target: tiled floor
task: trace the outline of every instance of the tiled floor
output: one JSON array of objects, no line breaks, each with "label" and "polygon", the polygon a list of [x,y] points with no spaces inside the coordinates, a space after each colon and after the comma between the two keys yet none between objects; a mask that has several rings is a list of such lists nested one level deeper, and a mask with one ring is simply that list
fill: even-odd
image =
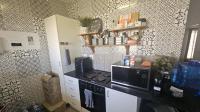
[{"label": "tiled floor", "polygon": [[65,112],[79,112],[77,111],[70,107],[69,106]]}]

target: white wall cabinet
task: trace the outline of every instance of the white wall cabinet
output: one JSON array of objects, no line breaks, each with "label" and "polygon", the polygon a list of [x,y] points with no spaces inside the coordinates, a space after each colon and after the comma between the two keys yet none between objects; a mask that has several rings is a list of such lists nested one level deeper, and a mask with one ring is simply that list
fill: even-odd
[{"label": "white wall cabinet", "polygon": [[68,100],[68,103],[75,109],[79,111],[81,111],[81,104],[80,99],[79,84],[78,79],[72,77],[66,76],[64,76],[64,80],[66,93],[65,94]]},{"label": "white wall cabinet", "polygon": [[137,112],[138,110],[138,98],[135,96],[124,93],[114,90],[106,88],[106,112]]}]

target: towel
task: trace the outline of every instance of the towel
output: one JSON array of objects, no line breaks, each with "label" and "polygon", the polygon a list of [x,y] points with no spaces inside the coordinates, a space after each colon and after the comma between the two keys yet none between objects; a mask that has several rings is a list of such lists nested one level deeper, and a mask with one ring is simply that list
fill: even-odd
[{"label": "towel", "polygon": [[94,108],[93,97],[92,91],[91,91],[87,89],[84,90],[85,98],[85,104],[87,108]]}]

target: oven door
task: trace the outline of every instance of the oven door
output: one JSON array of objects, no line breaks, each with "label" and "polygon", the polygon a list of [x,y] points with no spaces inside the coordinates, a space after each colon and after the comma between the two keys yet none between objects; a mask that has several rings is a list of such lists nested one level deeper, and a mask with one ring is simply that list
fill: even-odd
[{"label": "oven door", "polygon": [[[95,85],[91,84],[81,81],[79,83],[80,94],[81,102],[81,107],[88,110],[88,111],[93,112],[106,112],[106,108],[105,104],[106,106],[105,99],[105,88]],[[94,106],[94,108],[90,108],[86,107],[85,100],[86,102],[85,97],[84,90],[87,89],[91,91],[92,91],[93,100]]]}]

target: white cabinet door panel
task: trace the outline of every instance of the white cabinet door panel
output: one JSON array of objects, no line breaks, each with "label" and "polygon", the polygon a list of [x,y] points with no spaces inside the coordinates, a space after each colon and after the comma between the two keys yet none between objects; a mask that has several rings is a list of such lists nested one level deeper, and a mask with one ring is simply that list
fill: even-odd
[{"label": "white cabinet door panel", "polygon": [[79,84],[78,79],[71,77],[68,76],[64,76],[66,93],[66,97],[68,98],[68,103],[75,109],[79,111],[81,111],[80,95],[79,88]]},{"label": "white cabinet door panel", "polygon": [[124,93],[114,90],[106,88],[106,112],[137,112],[137,97],[135,96]]}]

